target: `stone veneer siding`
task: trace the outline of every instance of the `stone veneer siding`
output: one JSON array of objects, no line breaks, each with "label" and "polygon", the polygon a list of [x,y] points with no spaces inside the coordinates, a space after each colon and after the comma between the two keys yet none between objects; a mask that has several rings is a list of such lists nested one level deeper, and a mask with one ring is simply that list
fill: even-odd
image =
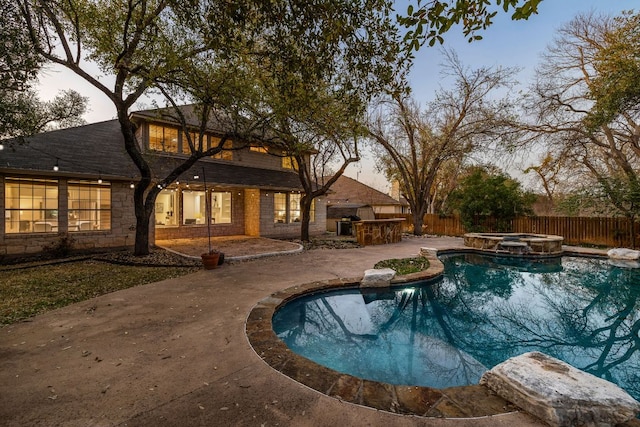
[{"label": "stone veneer siding", "polygon": [[[273,191],[260,191],[260,235],[264,237],[277,238],[300,238],[301,227],[300,223],[291,223],[283,224],[274,222],[274,202]],[[310,223],[310,229],[309,231],[311,235],[324,233],[326,228],[326,197],[315,198],[315,221]]]},{"label": "stone veneer siding", "polygon": [[[64,220],[60,222],[60,230],[56,233],[41,233],[5,234],[5,228],[4,218],[0,223],[0,256],[15,256],[39,253],[46,246],[54,245],[67,235],[73,238],[73,249],[80,250],[120,247],[133,247],[135,239],[135,216],[133,200],[133,190],[129,188],[129,182],[115,182],[111,181],[111,207],[112,213],[110,230],[67,232],[67,224]],[[68,210],[67,195],[67,179],[58,179],[59,187],[58,191],[59,195],[59,218],[66,218]],[[4,212],[5,203],[4,184],[4,176],[0,176],[0,212]],[[150,242],[154,241],[153,226],[150,230]]]}]

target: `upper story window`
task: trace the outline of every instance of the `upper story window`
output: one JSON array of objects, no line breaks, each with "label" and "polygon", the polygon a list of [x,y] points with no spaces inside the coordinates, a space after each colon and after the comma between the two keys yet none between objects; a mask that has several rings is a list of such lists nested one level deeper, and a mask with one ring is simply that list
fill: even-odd
[{"label": "upper story window", "polygon": [[68,229],[70,232],[79,231],[102,230],[107,230],[111,229],[111,188],[109,183],[101,182],[103,183],[82,181],[76,182],[70,181],[68,185],[68,217],[69,215]]},{"label": "upper story window", "polygon": [[262,153],[268,154],[268,150],[265,147],[257,145],[252,145],[248,148],[250,148],[250,151]]},{"label": "upper story window", "polygon": [[[188,135],[182,132],[182,152],[190,153],[189,142],[189,137],[193,145],[196,150],[198,149],[200,142],[200,132],[189,132]],[[207,150],[208,136],[209,135],[205,134],[202,137],[202,144],[203,150]]]},{"label": "upper story window", "polygon": [[287,157],[282,157],[282,168],[286,169],[297,170],[298,170],[297,163],[296,159],[294,157],[290,156],[285,156]]},{"label": "upper story window", "polygon": [[149,127],[149,149],[151,150],[174,153],[178,153],[179,151],[178,129],[174,127],[150,124]]},{"label": "upper story window", "polygon": [[53,180],[42,180],[11,178],[5,178],[5,233],[14,233],[53,232],[58,232],[58,182]]},{"label": "upper story window", "polygon": [[[211,158],[232,161],[233,159],[233,151],[230,150],[233,148],[233,140],[226,140],[223,145],[223,150],[211,156]],[[210,139],[210,149],[218,146],[221,140],[220,138],[214,137],[212,136]]]}]

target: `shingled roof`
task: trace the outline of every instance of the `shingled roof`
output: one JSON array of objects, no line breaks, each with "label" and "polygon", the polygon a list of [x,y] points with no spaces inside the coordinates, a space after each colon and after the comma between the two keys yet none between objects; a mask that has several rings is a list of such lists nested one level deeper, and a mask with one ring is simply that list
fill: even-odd
[{"label": "shingled roof", "polygon": [[[125,149],[119,122],[116,119],[92,124],[43,133],[27,138],[24,144],[19,144],[14,140],[9,140],[4,150],[0,151],[0,173],[7,175],[14,174],[38,176],[45,178],[63,177],[81,179],[96,179],[100,177],[105,179],[126,181],[135,180],[139,173]],[[226,162],[222,162],[207,158],[197,162],[182,179],[188,179],[196,174],[200,175],[204,167],[208,184],[237,186],[289,191],[302,189],[296,173],[243,166]],[[158,177],[163,177],[182,160],[178,156],[158,154],[148,154],[148,159]],[[57,163],[59,171],[52,170]]]},{"label": "shingled roof", "polygon": [[406,206],[407,204],[394,199],[390,196],[349,177],[342,175],[337,180],[331,187],[332,193],[327,195],[327,205],[357,205],[362,206],[366,205],[375,206],[387,206],[391,205]]}]

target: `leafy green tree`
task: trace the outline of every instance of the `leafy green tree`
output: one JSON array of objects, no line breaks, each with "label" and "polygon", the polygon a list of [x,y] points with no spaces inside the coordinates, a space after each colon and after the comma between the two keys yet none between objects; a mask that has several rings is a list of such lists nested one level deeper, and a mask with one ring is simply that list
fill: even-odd
[{"label": "leafy green tree", "polygon": [[611,122],[619,115],[631,110],[637,110],[640,106],[640,13],[624,12],[621,16],[615,17],[613,21],[613,28],[605,33],[603,39],[603,45],[595,54],[594,67],[597,73],[592,84],[591,95],[595,102],[586,121],[589,128],[594,129],[599,126]]},{"label": "leafy green tree", "polygon": [[3,48],[0,58],[0,124],[0,138],[20,138],[53,128],[67,127],[82,124],[81,116],[86,112],[87,99],[72,90],[62,92],[48,103],[40,101],[33,87],[42,64],[42,58],[32,49],[29,36],[24,30],[18,4],[10,0],[0,0],[0,12],[4,22],[0,28],[0,38]]},{"label": "leafy green tree", "polygon": [[453,2],[436,0],[417,0],[415,4],[410,4],[407,11],[407,16],[400,16],[400,22],[409,29],[406,35],[409,50],[417,50],[425,43],[432,47],[436,42],[443,43],[443,35],[455,25],[462,24],[463,33],[471,41],[483,38],[478,32],[487,28],[492,24],[494,17],[498,14],[500,6],[505,13],[513,9],[512,20],[526,20],[533,14],[537,14],[538,6],[542,0],[495,0],[495,8],[490,0],[480,0],[458,1]]},{"label": "leafy green tree", "polygon": [[452,193],[449,199],[449,206],[460,214],[461,220],[466,230],[471,232],[478,231],[491,231],[491,221],[495,220],[496,232],[507,232],[512,230],[511,222],[518,216],[532,214],[532,206],[536,198],[534,194],[523,190],[519,182],[496,170],[490,170],[480,167],[474,167],[468,176],[461,180],[459,187]]},{"label": "leafy green tree", "polygon": [[[69,69],[104,93],[114,105],[123,136],[125,148],[140,173],[134,192],[136,223],[135,253],[141,256],[149,252],[149,225],[157,194],[201,159],[221,151],[226,140],[255,136],[255,132],[294,106],[293,102],[279,104],[276,99],[262,99],[274,92],[260,93],[253,65],[260,64],[261,77],[270,78],[279,91],[299,102],[307,96],[299,92],[313,82],[330,82],[335,89],[341,85],[346,89],[367,79],[388,78],[393,71],[388,67],[389,52],[384,51],[386,33],[377,24],[390,16],[391,2],[383,0],[346,2],[334,0],[312,3],[300,0],[265,2],[234,2],[210,0],[143,0],[135,2],[75,0],[54,3],[47,0],[17,0],[23,28],[27,31],[32,48],[42,62],[58,64]],[[184,100],[195,104],[200,133],[195,142],[188,133],[189,151],[184,161],[167,174],[159,176],[135,138],[136,127],[129,117],[130,108],[142,97],[150,94],[159,95],[166,106],[175,110],[171,114],[186,126],[187,120],[176,107]],[[204,147],[202,135],[207,123],[216,115],[232,125],[218,146]],[[243,116],[245,111],[261,111],[252,122]],[[350,76],[350,80],[330,80],[333,75]],[[91,61],[99,66],[97,74],[88,66]],[[275,79],[281,71],[286,78]]]}]

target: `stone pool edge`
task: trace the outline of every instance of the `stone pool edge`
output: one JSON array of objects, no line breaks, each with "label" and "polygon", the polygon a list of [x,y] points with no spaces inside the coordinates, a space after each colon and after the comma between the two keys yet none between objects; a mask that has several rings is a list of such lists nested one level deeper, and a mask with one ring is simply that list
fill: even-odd
[{"label": "stone pool edge", "polygon": [[[338,372],[318,364],[293,352],[277,337],[272,327],[272,318],[279,307],[291,300],[306,294],[338,289],[358,288],[362,277],[355,277],[312,282],[294,286],[274,293],[258,302],[251,311],[246,320],[245,333],[252,348],[261,359],[271,367],[286,376],[304,385],[328,396],[346,402],[392,413],[425,417],[452,418],[475,418],[500,415],[521,411],[516,406],[498,396],[483,385],[474,385],[442,389],[414,386],[401,386],[367,380]],[[437,253],[448,253],[452,251],[423,248],[420,254],[430,260],[430,266],[426,271],[395,277],[391,282],[391,287],[397,287],[414,281],[435,279],[443,273],[445,267],[437,257]]]}]

